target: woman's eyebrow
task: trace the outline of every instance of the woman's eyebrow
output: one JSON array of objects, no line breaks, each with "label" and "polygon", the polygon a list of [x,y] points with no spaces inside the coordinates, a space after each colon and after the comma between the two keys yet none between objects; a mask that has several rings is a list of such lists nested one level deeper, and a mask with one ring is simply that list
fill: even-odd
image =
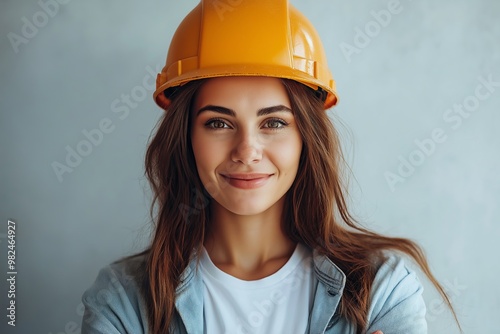
[{"label": "woman's eyebrow", "polygon": [[211,111],[223,114],[230,116],[236,117],[236,113],[231,109],[225,107],[213,105],[208,105],[202,108],[197,111],[196,116],[200,115],[203,112],[207,111]]},{"label": "woman's eyebrow", "polygon": [[[210,111],[215,112],[234,117],[236,117],[236,114],[234,110],[225,107],[213,105],[207,105],[197,111],[196,116],[206,111]],[[283,105],[274,106],[262,108],[257,111],[257,116],[262,116],[277,112],[293,112],[290,108]]]},{"label": "woman's eyebrow", "polygon": [[262,116],[277,112],[288,112],[292,113],[292,111],[290,108],[283,105],[275,105],[277,106],[273,106],[264,108],[258,110],[257,114],[258,116]]}]

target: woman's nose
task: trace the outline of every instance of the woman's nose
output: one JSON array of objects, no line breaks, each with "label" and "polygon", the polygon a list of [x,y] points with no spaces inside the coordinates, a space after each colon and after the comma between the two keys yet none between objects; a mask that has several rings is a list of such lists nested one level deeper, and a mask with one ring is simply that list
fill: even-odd
[{"label": "woman's nose", "polygon": [[231,154],[231,158],[233,162],[238,162],[247,165],[254,164],[262,160],[262,148],[257,135],[250,133],[245,133],[240,136]]}]

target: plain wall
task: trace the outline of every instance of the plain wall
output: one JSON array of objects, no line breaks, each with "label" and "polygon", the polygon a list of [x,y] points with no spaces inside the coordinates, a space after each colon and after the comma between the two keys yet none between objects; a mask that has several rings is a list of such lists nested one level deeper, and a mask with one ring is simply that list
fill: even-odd
[{"label": "plain wall", "polygon": [[[39,1],[1,1],[0,6],[0,157],[0,242],[2,270],[6,273],[7,219],[17,222],[17,327],[6,326],[7,287],[5,278],[0,284],[2,307],[1,333],[77,333],[83,312],[80,301],[81,293],[91,285],[101,267],[112,261],[142,249],[147,244],[150,229],[148,184],[143,175],[143,157],[151,130],[162,113],[151,98],[154,75],[163,64],[172,33],[197,0],[169,1],[71,1],[49,9],[45,16]],[[500,2],[494,0],[454,1],[448,0],[347,2],[338,0],[292,1],[314,23],[322,37],[341,100],[338,106],[329,112],[339,128],[353,174],[351,180],[352,210],[364,225],[382,233],[412,238],[423,246],[436,277],[446,286],[466,333],[498,333],[493,320],[500,312],[499,262],[500,204]],[[430,284],[424,280],[430,333],[458,333],[452,319]],[[53,167],[55,162],[66,164],[67,150],[80,147],[89,153],[79,161],[73,161],[75,167],[58,178]],[[101,127],[109,130],[96,145],[84,148],[85,132]],[[22,27],[36,19],[40,27],[32,31]],[[15,48],[10,41],[14,35],[25,40]],[[380,18],[380,10],[393,9],[391,17]],[[485,87],[481,80],[493,80],[491,87]],[[463,116],[455,112],[464,103]],[[424,154],[416,142],[427,145]],[[400,167],[406,159],[412,166]],[[131,95],[129,105],[122,100]]]}]

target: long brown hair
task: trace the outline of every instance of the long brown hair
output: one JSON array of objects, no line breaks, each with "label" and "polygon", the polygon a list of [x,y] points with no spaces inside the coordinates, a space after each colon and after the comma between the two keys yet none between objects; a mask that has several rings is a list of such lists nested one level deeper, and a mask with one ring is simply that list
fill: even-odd
[{"label": "long brown hair", "polygon": [[[374,262],[382,260],[384,250],[399,251],[411,257],[420,267],[439,292],[456,317],[448,297],[431,272],[423,252],[412,240],[382,236],[361,227],[350,214],[346,204],[345,167],[338,135],[320,100],[312,89],[294,81],[284,79],[283,83],[288,93],[295,119],[303,140],[303,144],[298,173],[292,187],[287,193],[282,222],[285,233],[291,240],[302,243],[329,257],[346,275],[346,284],[340,304],[340,314],[354,324],[359,334],[366,328],[370,293],[375,273]],[[182,273],[202,246],[210,217],[210,198],[198,176],[190,139],[191,108],[195,95],[203,80],[191,82],[180,88],[171,96],[172,104],[159,121],[146,153],[145,170],[153,191],[151,214],[156,226],[152,242],[147,252],[147,263],[142,288],[148,311],[149,328],[152,333],[170,333],[175,312],[175,294]]]}]

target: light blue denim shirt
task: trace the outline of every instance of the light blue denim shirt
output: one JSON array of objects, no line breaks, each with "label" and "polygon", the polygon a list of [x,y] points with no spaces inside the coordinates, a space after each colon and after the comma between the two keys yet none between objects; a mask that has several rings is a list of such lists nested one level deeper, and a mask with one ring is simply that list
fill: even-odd
[{"label": "light blue denim shirt", "polygon": [[[140,334],[148,332],[147,311],[138,286],[137,272],[143,271],[145,258],[141,256],[107,266],[101,270],[95,282],[84,294],[82,298],[85,308],[82,329],[83,334],[105,333],[109,334],[120,333]],[[427,333],[427,326],[425,318],[426,307],[422,297],[423,288],[414,272],[407,267],[401,257],[393,254],[377,269],[371,294],[371,301],[368,316],[368,334],[381,330],[386,334],[418,334]],[[306,333],[313,334],[356,334],[356,327],[344,318],[339,316],[338,309],[345,283],[345,275],[331,260],[313,250],[313,262],[316,285],[313,304],[309,319],[309,326]],[[203,283],[195,258],[184,271],[181,284],[177,289],[176,308],[178,312],[174,317],[175,334],[204,334]]]}]

